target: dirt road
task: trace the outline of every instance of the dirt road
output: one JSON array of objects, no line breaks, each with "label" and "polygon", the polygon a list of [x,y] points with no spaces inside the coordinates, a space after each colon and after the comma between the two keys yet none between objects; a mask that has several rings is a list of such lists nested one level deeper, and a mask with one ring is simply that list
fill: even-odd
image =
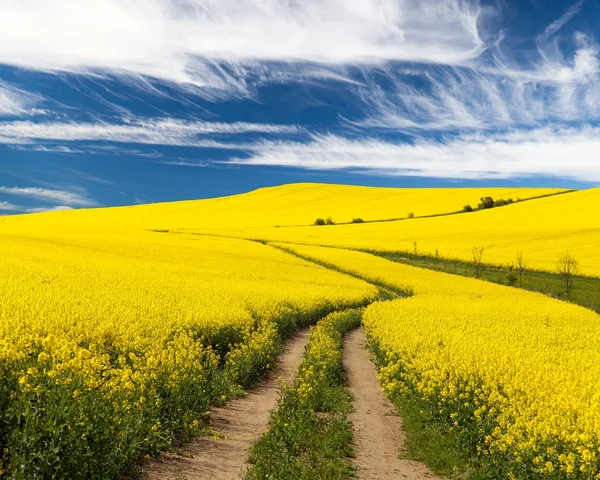
[{"label": "dirt road", "polygon": [[213,409],[211,413],[214,429],[222,439],[217,440],[210,438],[200,437],[194,440],[185,450],[190,453],[183,456],[170,454],[157,461],[152,461],[144,465],[144,478],[150,480],[231,480],[244,478],[248,467],[247,462],[250,448],[255,441],[268,430],[269,414],[277,405],[281,383],[277,381],[280,377],[287,383],[291,383],[296,373],[304,351],[308,335],[308,330],[301,330],[286,344],[286,351],[280,356],[277,367],[255,388],[249,391],[245,397],[228,403],[225,407]]},{"label": "dirt road", "polygon": [[349,389],[354,395],[354,411],[350,416],[354,429],[354,441],[356,454],[357,478],[361,480],[433,479],[438,478],[422,463],[398,458],[405,446],[405,438],[402,428],[402,422],[393,405],[382,392],[377,377],[377,370],[370,357],[370,353],[364,348],[366,338],[362,329],[357,329],[346,336],[344,348],[344,366],[348,376]]}]

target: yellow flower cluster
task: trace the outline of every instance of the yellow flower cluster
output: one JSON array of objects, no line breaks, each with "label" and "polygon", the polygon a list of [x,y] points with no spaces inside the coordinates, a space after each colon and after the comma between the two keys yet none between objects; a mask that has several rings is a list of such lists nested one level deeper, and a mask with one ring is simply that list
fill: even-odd
[{"label": "yellow flower cluster", "polygon": [[9,427],[5,436],[0,435],[0,447],[8,446],[8,468],[13,478],[66,478],[115,477],[142,453],[164,448],[175,434],[198,427],[193,421],[208,410],[209,403],[230,395],[229,384],[250,384],[275,357],[280,334],[331,310],[365,303],[378,295],[373,286],[304,261],[269,246],[253,242],[142,231],[111,231],[108,226],[104,234],[74,230],[0,230],[0,295],[0,401],[2,422]]},{"label": "yellow flower cluster", "polygon": [[367,308],[363,318],[365,328],[384,365],[380,372],[383,388],[390,395],[402,394],[415,396],[431,413],[447,422],[465,445],[473,445],[477,455],[496,468],[502,478],[600,478],[600,343],[599,316],[592,311],[535,293],[394,263],[368,254],[339,249],[287,245],[304,256],[328,263],[359,276],[413,294],[409,297],[389,302],[377,302]]}]

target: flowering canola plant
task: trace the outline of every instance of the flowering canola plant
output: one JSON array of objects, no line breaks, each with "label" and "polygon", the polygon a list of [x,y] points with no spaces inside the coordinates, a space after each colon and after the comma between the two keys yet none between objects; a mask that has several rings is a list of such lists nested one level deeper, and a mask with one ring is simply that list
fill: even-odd
[{"label": "flowering canola plant", "polygon": [[417,400],[422,408],[449,425],[461,445],[479,457],[498,478],[600,478],[600,316],[589,310],[535,293],[395,263],[365,253],[321,247],[286,245],[292,250],[366,279],[411,294],[407,298],[386,302],[377,302],[368,307],[363,317],[363,323],[370,341],[383,364],[380,375],[383,388],[390,396],[404,395]]},{"label": "flowering canola plant", "polygon": [[0,228],[0,296],[0,445],[4,453],[1,471],[11,478],[113,478],[130,468],[142,453],[155,453],[169,444],[175,435],[192,433],[212,403],[229,397],[238,387],[253,382],[276,356],[281,335],[332,310],[366,303],[378,296],[376,287],[304,261],[273,248],[253,242],[142,231],[112,231],[108,226],[103,234],[76,230],[26,229],[19,231]]}]

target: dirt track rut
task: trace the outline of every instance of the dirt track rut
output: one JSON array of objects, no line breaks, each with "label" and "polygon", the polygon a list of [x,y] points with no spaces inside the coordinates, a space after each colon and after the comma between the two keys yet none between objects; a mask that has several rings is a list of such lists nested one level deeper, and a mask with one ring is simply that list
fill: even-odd
[{"label": "dirt track rut", "polygon": [[289,384],[293,381],[303,354],[308,335],[308,330],[302,330],[295,334],[293,338],[287,343],[285,352],[280,356],[277,367],[255,388],[249,391],[245,397],[228,403],[225,407],[212,409],[211,416],[214,429],[222,439],[217,440],[200,436],[187,446],[185,456],[169,454],[156,461],[152,461],[145,465],[143,478],[150,480],[229,480],[242,479],[247,472],[249,449],[256,440],[268,430],[270,412],[276,408],[281,384],[279,378]]},{"label": "dirt track rut", "polygon": [[405,438],[402,428],[402,422],[393,405],[381,391],[377,376],[377,370],[371,359],[370,353],[365,349],[366,339],[363,329],[357,329],[346,336],[344,348],[344,366],[348,376],[349,389],[354,395],[354,411],[350,416],[354,429],[354,442],[356,454],[357,479],[361,480],[434,479],[438,478],[422,463],[401,459],[400,456],[405,448]]}]

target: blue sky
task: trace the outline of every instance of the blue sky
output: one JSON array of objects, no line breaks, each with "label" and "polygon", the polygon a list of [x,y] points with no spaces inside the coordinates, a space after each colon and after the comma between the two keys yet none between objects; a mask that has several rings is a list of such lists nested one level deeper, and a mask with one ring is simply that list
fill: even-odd
[{"label": "blue sky", "polygon": [[454,186],[499,185],[590,187],[600,184],[600,80],[599,51],[600,0],[559,1],[519,0],[147,0],[4,0],[0,5],[0,214],[211,197],[291,182],[321,182],[394,186]]}]

